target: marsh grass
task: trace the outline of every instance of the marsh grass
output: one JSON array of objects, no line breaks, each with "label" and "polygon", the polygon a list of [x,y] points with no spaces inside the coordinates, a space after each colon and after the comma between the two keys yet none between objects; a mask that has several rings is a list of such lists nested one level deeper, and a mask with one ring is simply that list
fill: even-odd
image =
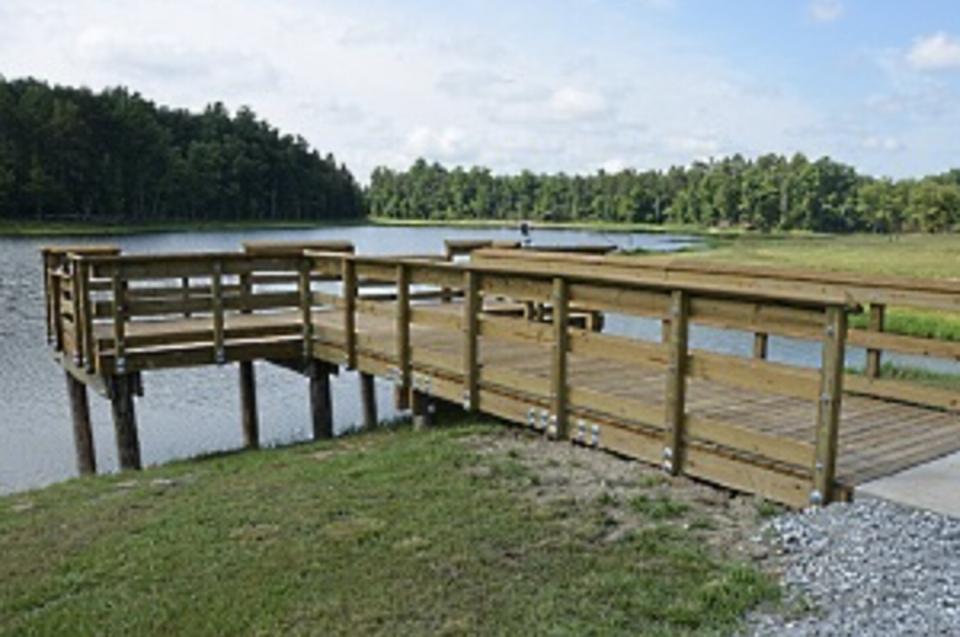
[{"label": "marsh grass", "polygon": [[776,584],[753,568],[710,555],[701,536],[666,519],[610,542],[599,542],[605,522],[592,505],[572,501],[562,516],[518,495],[532,480],[513,456],[482,457],[463,440],[497,430],[497,426],[462,425],[419,433],[403,429],[353,436],[339,441],[193,460],[135,474],[78,480],[39,491],[0,498],[0,635],[633,635],[694,635],[732,632],[747,609],[776,596]]}]

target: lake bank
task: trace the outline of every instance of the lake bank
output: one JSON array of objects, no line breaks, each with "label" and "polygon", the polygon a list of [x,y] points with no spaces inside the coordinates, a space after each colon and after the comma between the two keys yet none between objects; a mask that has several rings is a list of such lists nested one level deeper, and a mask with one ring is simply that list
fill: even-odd
[{"label": "lake bank", "polygon": [[177,463],[138,474],[76,480],[43,490],[0,498],[0,634],[254,634],[328,634],[385,632],[389,634],[653,634],[694,635],[733,631],[744,612],[777,595],[775,582],[750,562],[765,555],[751,539],[770,508],[758,499],[737,497],[593,450],[552,443],[490,423],[414,432],[404,427],[278,450],[233,454]]}]

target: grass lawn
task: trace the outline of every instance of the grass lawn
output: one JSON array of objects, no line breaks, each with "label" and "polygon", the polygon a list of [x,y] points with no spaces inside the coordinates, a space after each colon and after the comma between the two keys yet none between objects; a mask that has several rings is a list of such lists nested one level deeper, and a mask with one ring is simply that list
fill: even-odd
[{"label": "grass lawn", "polygon": [[[775,581],[730,553],[730,548],[753,532],[766,507],[730,508],[737,498],[696,485],[677,490],[655,472],[601,453],[530,438],[494,425],[465,425],[416,433],[403,428],[292,448],[212,457],[124,475],[77,480],[43,490],[0,498],[0,635],[709,635],[731,633],[746,610],[778,596]],[[601,459],[604,467],[624,466],[616,478],[592,473],[593,458]]]},{"label": "grass lawn", "polygon": [[723,263],[736,263],[812,270],[858,272],[865,274],[927,278],[949,278],[960,279],[960,234],[924,235],[917,234],[896,236],[866,235],[798,235],[794,236],[772,235],[744,235],[739,237],[710,239],[710,250],[685,252],[683,258],[701,259]]}]

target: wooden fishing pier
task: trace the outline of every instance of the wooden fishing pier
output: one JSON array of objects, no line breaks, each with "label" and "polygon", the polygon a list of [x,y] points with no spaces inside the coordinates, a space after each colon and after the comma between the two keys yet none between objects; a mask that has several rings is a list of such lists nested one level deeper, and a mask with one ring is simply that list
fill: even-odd
[{"label": "wooden fishing pier", "polygon": [[[122,254],[115,247],[51,248],[43,250],[49,341],[67,377],[80,473],[97,472],[88,407],[88,387],[111,400],[121,469],[141,468],[134,397],[143,395],[145,371],[207,365],[238,365],[245,444],[259,446],[254,361],[269,361],[308,377],[314,438],[333,436],[329,377],[342,368],[359,371],[365,426],[376,426],[375,376],[393,382],[398,406],[428,419],[434,401],[443,400],[538,430],[553,438],[616,452],[683,474],[797,507],[851,498],[855,485],[960,450],[960,393],[881,375],[881,359],[888,351],[960,362],[960,343],[884,333],[886,307],[906,307],[953,314],[960,312],[960,283],[797,272],[762,268],[704,266],[658,258],[605,255],[603,249],[537,250],[474,241],[448,242],[446,255],[364,256],[344,242],[248,243],[243,251],[187,254]],[[691,337],[703,325],[751,338],[752,351],[745,356],[693,348]],[[820,349],[818,369],[772,361],[779,337],[811,342]],[[603,325],[611,314],[658,320],[663,327],[655,341],[614,333]],[[867,369],[860,374],[845,369],[847,348],[867,348]],[[867,311],[867,329],[851,329],[848,317]]]}]

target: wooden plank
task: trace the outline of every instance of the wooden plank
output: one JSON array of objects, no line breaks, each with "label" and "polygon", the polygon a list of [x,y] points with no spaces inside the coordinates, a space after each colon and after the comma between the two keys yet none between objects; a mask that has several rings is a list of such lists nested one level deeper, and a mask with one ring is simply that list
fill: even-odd
[{"label": "wooden plank", "polygon": [[960,362],[960,342],[934,339],[904,336],[876,331],[850,329],[848,337],[848,344],[855,346],[863,347],[871,351],[891,351],[906,354],[951,360]]},{"label": "wooden plank", "polygon": [[694,439],[719,445],[737,451],[759,456],[806,470],[814,463],[815,450],[812,444],[763,433],[749,428],[730,423],[720,422],[688,414],[686,423],[687,435],[690,439]]},{"label": "wooden plank", "polygon": [[462,329],[461,319],[460,315],[437,311],[436,306],[412,305],[410,312],[410,320],[414,323],[419,324],[436,326],[458,331]]},{"label": "wooden plank", "polygon": [[553,340],[553,327],[548,324],[529,321],[525,319],[507,318],[500,316],[492,316],[484,314],[479,320],[479,334],[485,338],[511,342],[547,345]]},{"label": "wooden plank", "polygon": [[429,263],[408,260],[406,263],[410,272],[410,280],[413,285],[426,285],[457,290],[461,288],[463,281],[462,269],[454,265],[445,263]]},{"label": "wooden plank", "polygon": [[843,392],[845,341],[847,330],[847,315],[845,309],[834,307],[827,309],[827,321],[822,348],[821,379],[821,394],[818,403],[816,434],[816,455],[813,470],[813,484],[814,492],[810,494],[810,503],[815,505],[828,504],[834,499],[834,484],[836,473],[838,436]]},{"label": "wooden plank", "polygon": [[639,316],[652,317],[663,317],[669,312],[670,294],[664,291],[631,289],[615,286],[607,286],[590,283],[575,283],[570,283],[570,297],[572,301],[590,309],[600,310]]},{"label": "wooden plank", "polygon": [[484,388],[489,384],[499,385],[518,393],[529,394],[539,397],[549,397],[552,388],[550,379],[527,374],[519,373],[512,368],[499,366],[485,365],[481,372],[481,383]]},{"label": "wooden plank", "polygon": [[816,371],[783,364],[707,352],[698,350],[688,358],[689,376],[711,382],[779,395],[816,401],[820,392],[820,378]]},{"label": "wooden plank", "polygon": [[755,465],[708,450],[697,445],[689,445],[686,451],[684,472],[688,475],[743,492],[754,494],[796,508],[807,507],[811,479],[807,475],[777,471],[769,467]]},{"label": "wooden plank", "polygon": [[555,430],[554,435],[561,440],[568,437],[568,371],[569,329],[569,290],[566,280],[562,277],[556,277],[553,281],[553,350],[551,370],[552,386],[552,407]]},{"label": "wooden plank", "polygon": [[512,274],[493,273],[485,271],[482,282],[482,290],[485,296],[491,297],[500,296],[520,301],[529,301],[545,303],[549,303],[553,292],[552,280],[546,278],[540,279],[525,278],[520,274]]},{"label": "wooden plank", "polygon": [[[578,413],[588,414],[588,418],[599,414],[626,423],[637,423],[664,430],[664,413],[662,408],[658,408],[632,398],[624,398],[578,385],[572,385],[569,390],[569,399],[570,409]],[[663,446],[661,441],[657,454],[657,459],[661,457]]]},{"label": "wooden plank", "polygon": [[571,330],[570,341],[571,352],[578,355],[594,357],[633,364],[638,366],[665,369],[669,362],[669,352],[666,346],[661,343],[654,343],[628,338],[596,333],[584,330]]},{"label": "wooden plank", "polygon": [[667,344],[669,351],[669,364],[667,370],[665,425],[666,429],[663,467],[669,474],[678,475],[683,469],[683,445],[685,436],[686,386],[689,330],[688,326],[689,310],[689,297],[684,291],[675,291],[672,296],[670,316],[671,326],[670,340]]},{"label": "wooden plank", "polygon": [[690,303],[691,321],[719,328],[745,330],[770,334],[818,340],[820,338],[823,315],[821,308],[789,307],[767,301],[737,301],[724,299],[692,297]]},{"label": "wooden plank", "polygon": [[[124,369],[128,372],[211,365],[214,357],[213,346],[209,343],[201,345],[190,345],[182,347],[147,350],[130,350],[126,352]],[[269,359],[284,359],[302,357],[303,340],[298,336],[291,338],[281,338],[238,343],[226,343],[225,348],[225,362],[237,362],[244,360]],[[104,353],[99,360],[98,372],[102,374],[112,374],[117,372],[116,358],[110,353]]]},{"label": "wooden plank", "polygon": [[901,381],[881,379],[870,379],[855,375],[846,375],[844,380],[846,393],[854,395],[865,396],[923,407],[930,407],[960,413],[960,393],[920,386]]}]

